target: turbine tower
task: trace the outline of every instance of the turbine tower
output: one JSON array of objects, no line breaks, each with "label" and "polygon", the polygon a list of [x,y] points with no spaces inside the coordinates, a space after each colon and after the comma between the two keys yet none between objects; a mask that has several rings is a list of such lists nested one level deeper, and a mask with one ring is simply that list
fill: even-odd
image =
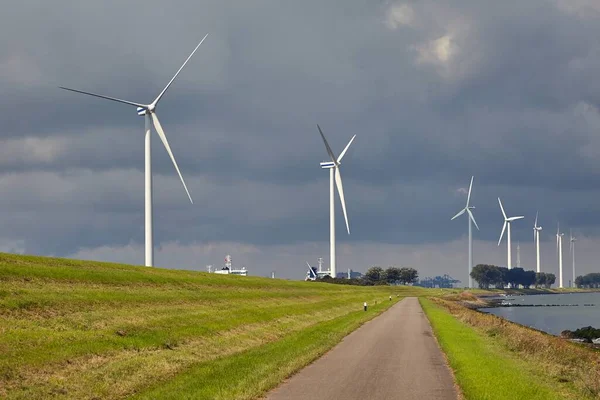
[{"label": "turbine tower", "polygon": [[154,100],[149,104],[143,104],[83,91],[60,86],[61,89],[105,99],[137,107],[137,115],[144,116],[145,122],[145,265],[150,267],[153,266],[153,202],[151,152],[151,130],[153,125],[162,142],[178,174],[191,203],[193,204],[193,201],[182,176],[168,142],[167,138],[156,114],[156,108],[160,100],[182,70],[209,34],[207,34],[195,48],[169,82]]},{"label": "turbine tower", "polygon": [[559,224],[557,224],[557,232],[556,236],[557,240],[557,251],[559,267],[559,288],[563,288],[563,273],[562,252],[562,238],[564,235],[564,233],[560,233],[559,226]]},{"label": "turbine tower", "polygon": [[576,274],[575,269],[575,241],[577,240],[573,235],[571,229],[570,234],[570,251],[572,255],[572,271],[573,275],[572,286],[573,288],[575,285]]},{"label": "turbine tower", "polygon": [[471,210],[476,208],[473,206],[469,206],[469,204],[473,182],[474,176],[472,176],[467,197],[466,206],[453,217],[450,219],[453,220],[460,216],[466,212],[468,215],[468,265],[467,272],[468,270],[468,276],[469,288],[473,288],[473,283],[472,278],[470,274],[472,270],[473,264],[472,238],[472,222],[476,227],[478,231],[479,229],[473,215]]},{"label": "turbine tower", "polygon": [[518,242],[517,247],[517,263],[516,267],[519,268],[521,267],[520,256],[520,242]]},{"label": "turbine tower", "polygon": [[323,133],[319,125],[317,123],[317,127],[322,138],[328,154],[332,161],[322,162],[320,164],[322,169],[330,169],[330,273],[332,278],[336,278],[336,258],[335,235],[335,206],[334,208],[335,197],[334,180],[338,192],[344,216],[348,235],[350,232],[346,208],[340,169],[341,161],[356,136],[355,134],[350,140],[340,155],[336,158]]},{"label": "turbine tower", "polygon": [[536,211],[536,216],[533,229],[534,231],[534,243],[536,246],[536,254],[537,272],[539,273],[541,272],[540,261],[540,253],[539,240],[540,232],[542,229],[542,227],[537,225],[538,219],[538,214]]},{"label": "turbine tower", "polygon": [[498,200],[504,219],[504,222],[501,234],[498,242],[498,246],[499,246],[503,237],[505,231],[508,225],[507,236],[507,265],[508,269],[512,269],[511,256],[511,222],[524,218],[524,216],[507,217],[501,201],[499,197]]}]

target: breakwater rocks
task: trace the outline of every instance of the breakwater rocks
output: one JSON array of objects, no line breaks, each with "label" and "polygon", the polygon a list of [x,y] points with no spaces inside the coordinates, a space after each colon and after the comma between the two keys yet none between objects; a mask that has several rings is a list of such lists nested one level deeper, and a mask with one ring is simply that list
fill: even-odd
[{"label": "breakwater rocks", "polygon": [[560,337],[568,340],[586,343],[591,343],[600,345],[600,329],[593,328],[591,325],[586,327],[580,328],[574,331],[567,330],[561,331]]}]

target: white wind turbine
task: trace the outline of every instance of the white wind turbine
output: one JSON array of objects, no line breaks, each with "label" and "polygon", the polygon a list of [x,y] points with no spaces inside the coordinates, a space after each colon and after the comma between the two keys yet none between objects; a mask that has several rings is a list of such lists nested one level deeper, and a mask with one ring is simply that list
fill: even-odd
[{"label": "white wind turbine", "polygon": [[563,275],[562,244],[562,239],[564,235],[564,233],[560,233],[559,226],[559,224],[557,224],[557,232],[556,236],[557,240],[557,251],[559,267],[559,288],[563,288]]},{"label": "white wind turbine", "polygon": [[339,195],[348,234],[350,233],[341,176],[339,167],[344,156],[356,136],[354,135],[341,153],[337,158],[330,147],[319,125],[317,123],[317,127],[322,138],[331,161],[323,162],[320,163],[322,169],[330,169],[330,276],[335,279],[336,275],[336,262],[335,229],[335,209],[334,205],[335,199],[334,180]]},{"label": "white wind turbine", "polygon": [[536,216],[533,229],[534,233],[534,242],[536,246],[536,254],[537,272],[539,273],[541,272],[540,259],[540,251],[539,240],[540,232],[542,229],[542,227],[537,225],[538,219],[538,214],[536,211]]},{"label": "white wind turbine", "polygon": [[571,229],[570,232],[570,251],[572,255],[572,271],[573,275],[572,286],[573,288],[575,285],[576,274],[575,267],[575,242],[577,239],[573,236],[572,231]]},{"label": "white wind turbine", "polygon": [[473,286],[472,278],[470,274],[472,270],[473,264],[472,238],[472,222],[479,231],[479,229],[471,210],[475,208],[474,206],[469,206],[469,204],[473,182],[474,176],[472,176],[469,188],[466,205],[461,211],[451,218],[452,221],[466,212],[467,212],[469,218],[468,219],[468,276],[469,288],[472,288]]},{"label": "white wind turbine", "polygon": [[153,216],[152,193],[152,176],[151,153],[151,127],[153,125],[166,150],[169,155],[182,183],[191,203],[193,203],[192,199],[177,164],[170,147],[163,129],[156,114],[156,106],[181,71],[192,57],[208,35],[207,33],[195,48],[179,69],[168,83],[155,99],[149,104],[143,104],[83,91],[64,87],[59,87],[62,89],[105,99],[137,107],[137,114],[145,117],[145,266],[153,266]]},{"label": "white wind turbine", "polygon": [[498,243],[498,247],[500,244],[505,230],[508,225],[507,238],[507,265],[508,269],[512,269],[511,256],[511,222],[519,219],[523,219],[525,217],[523,216],[507,217],[502,204],[500,198],[498,198],[499,203],[504,219],[504,223],[500,237]]}]

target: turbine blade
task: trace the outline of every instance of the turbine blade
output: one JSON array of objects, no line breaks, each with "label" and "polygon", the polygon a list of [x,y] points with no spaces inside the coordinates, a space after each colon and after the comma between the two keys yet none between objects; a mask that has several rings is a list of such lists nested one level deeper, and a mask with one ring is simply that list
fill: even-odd
[{"label": "turbine blade", "polygon": [[208,34],[207,33],[204,37],[188,57],[182,65],[169,82],[153,102],[152,104],[156,105],[160,100],[170,86],[174,81],[178,75],[182,70],[195,53],[206,38],[207,38]]},{"label": "turbine blade", "polygon": [[319,125],[317,123],[317,127],[321,136],[323,140],[327,151],[332,161],[337,165],[338,163],[334,154],[331,148],[326,140],[324,135]]},{"label": "turbine blade", "polygon": [[498,201],[503,215],[505,220],[507,219],[506,214],[504,210],[503,206],[499,197],[498,196]]},{"label": "turbine blade", "polygon": [[471,193],[473,182],[474,176],[472,176],[469,188],[467,200],[466,206],[468,209],[469,205],[469,204]]},{"label": "turbine blade", "polygon": [[534,226],[533,232],[533,236],[534,244],[536,243],[536,235],[537,231]]},{"label": "turbine blade", "polygon": [[522,219],[525,217],[523,216],[514,216],[516,217],[511,217],[506,220],[513,222],[511,221],[513,221],[517,220]]},{"label": "turbine blade", "polygon": [[339,195],[345,220],[346,225],[348,234],[350,234],[350,232],[347,214],[344,195],[341,176],[339,169],[339,167],[335,167],[335,181]]},{"label": "turbine blade", "polygon": [[468,211],[469,216],[476,227],[478,231],[479,229],[479,228],[476,222],[473,214],[470,209],[467,209],[467,213]]},{"label": "turbine blade", "polygon": [[191,203],[193,204],[193,201],[184,180],[182,175],[179,169],[169,144],[163,129],[156,114],[152,111],[151,115],[153,122],[155,128],[172,161],[175,168],[178,174]]},{"label": "turbine blade", "polygon": [[534,224],[534,228],[538,227],[537,226],[538,217],[538,213],[536,210],[536,216]]},{"label": "turbine blade", "polygon": [[308,262],[306,262],[306,263],[310,270],[312,268]]},{"label": "turbine blade", "polygon": [[116,98],[97,94],[69,88],[65,87],[60,87],[59,85],[59,88],[65,90],[83,94],[96,97],[105,99],[130,105],[138,107],[147,108],[147,105],[142,104]]},{"label": "turbine blade", "polygon": [[501,234],[498,242],[498,246],[499,246],[503,237],[503,235],[505,231],[507,225],[507,221],[505,219],[503,226]]},{"label": "turbine blade", "polygon": [[463,209],[453,217],[450,219],[453,220],[455,219],[464,213],[467,209]]},{"label": "turbine blade", "polygon": [[352,143],[356,136],[355,134],[348,143],[347,145],[344,149],[340,155],[337,159],[337,163],[339,164],[344,156],[346,152]]}]

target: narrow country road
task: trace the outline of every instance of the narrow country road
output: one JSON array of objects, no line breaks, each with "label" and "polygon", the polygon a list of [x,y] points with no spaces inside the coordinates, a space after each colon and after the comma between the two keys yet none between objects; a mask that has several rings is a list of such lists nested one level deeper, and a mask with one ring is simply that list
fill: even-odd
[{"label": "narrow country road", "polygon": [[299,372],[267,395],[266,400],[377,400],[382,399],[423,400],[448,399],[457,400],[457,395],[452,376],[444,357],[435,340],[429,323],[421,308],[417,298],[406,298],[378,317],[367,323],[346,337],[343,341],[322,357]]}]

